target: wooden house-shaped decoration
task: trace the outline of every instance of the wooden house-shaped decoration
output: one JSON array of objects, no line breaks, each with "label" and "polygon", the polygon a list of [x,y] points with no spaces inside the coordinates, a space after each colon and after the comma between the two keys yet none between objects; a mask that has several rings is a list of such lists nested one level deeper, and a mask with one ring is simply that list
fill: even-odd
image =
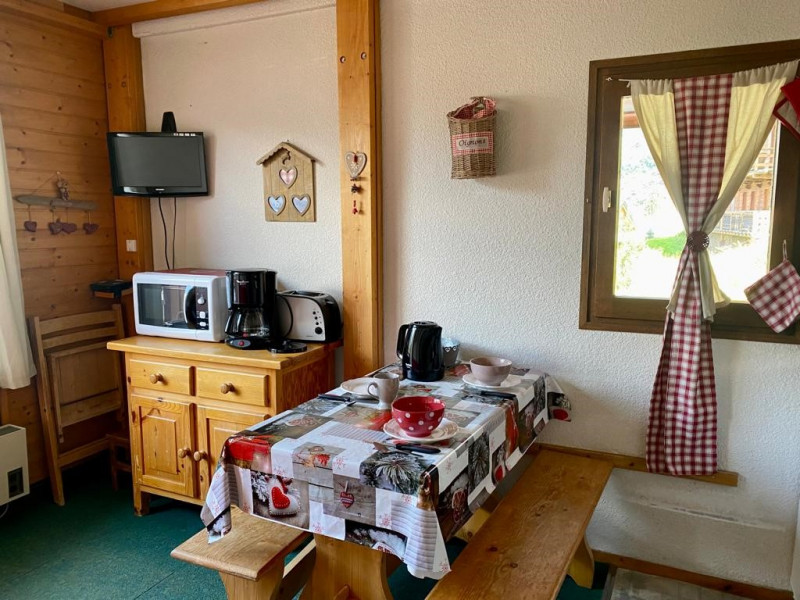
[{"label": "wooden house-shaped decoration", "polygon": [[313,158],[286,142],[278,145],[258,160],[257,164],[262,165],[266,221],[311,222],[316,221],[315,208],[315,192],[313,166]]}]

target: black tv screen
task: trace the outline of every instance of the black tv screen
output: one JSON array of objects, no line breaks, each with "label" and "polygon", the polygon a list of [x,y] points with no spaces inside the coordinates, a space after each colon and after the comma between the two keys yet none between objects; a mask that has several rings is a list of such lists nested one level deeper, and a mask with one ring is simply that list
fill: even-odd
[{"label": "black tv screen", "polygon": [[208,196],[208,189],[203,132],[154,133],[112,132],[107,134],[113,192],[116,196]]}]

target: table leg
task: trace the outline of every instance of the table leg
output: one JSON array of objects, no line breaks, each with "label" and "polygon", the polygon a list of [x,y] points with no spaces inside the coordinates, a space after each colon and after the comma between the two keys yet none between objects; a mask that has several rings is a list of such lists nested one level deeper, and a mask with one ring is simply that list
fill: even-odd
[{"label": "table leg", "polygon": [[315,534],[316,558],[309,582],[304,589],[301,600],[331,600],[335,598],[355,598],[359,600],[393,600],[387,582],[387,554],[373,549],[350,542],[339,540]]},{"label": "table leg", "polygon": [[586,588],[591,588],[593,583],[594,573],[594,561],[591,549],[588,544],[584,536],[571,561],[568,568],[568,575],[580,586]]},{"label": "table leg", "polygon": [[257,580],[250,580],[226,573],[219,573],[225,587],[227,598],[230,600],[273,600],[278,597],[283,573],[283,564],[277,564],[274,568],[265,573]]}]

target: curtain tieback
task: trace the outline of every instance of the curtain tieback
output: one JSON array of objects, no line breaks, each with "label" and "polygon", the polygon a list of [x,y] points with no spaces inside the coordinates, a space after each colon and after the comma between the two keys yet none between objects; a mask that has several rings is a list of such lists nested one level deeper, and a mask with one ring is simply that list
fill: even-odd
[{"label": "curtain tieback", "polygon": [[696,230],[689,234],[687,237],[686,245],[690,250],[698,253],[706,250],[709,245],[709,235],[701,230]]}]

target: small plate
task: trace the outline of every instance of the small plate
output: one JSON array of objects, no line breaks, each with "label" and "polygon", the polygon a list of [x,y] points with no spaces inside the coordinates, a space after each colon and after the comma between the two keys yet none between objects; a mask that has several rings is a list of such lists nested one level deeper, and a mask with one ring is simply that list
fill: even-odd
[{"label": "small plate", "polygon": [[347,392],[359,397],[375,399],[375,397],[368,392],[368,385],[373,382],[372,378],[363,377],[360,378],[349,380],[342,383],[340,387]]},{"label": "small plate", "polygon": [[500,384],[496,386],[489,385],[482,383],[471,373],[462,376],[462,381],[472,387],[485,390],[500,390],[519,385],[522,381],[522,377],[515,375],[510,375]]},{"label": "small plate", "polygon": [[459,429],[458,425],[454,422],[444,418],[438,427],[432,431],[430,435],[425,437],[415,437],[407,435],[400,427],[396,420],[392,419],[385,424],[383,428],[384,433],[394,438],[398,439],[423,443],[437,442],[450,439],[456,435]]}]

